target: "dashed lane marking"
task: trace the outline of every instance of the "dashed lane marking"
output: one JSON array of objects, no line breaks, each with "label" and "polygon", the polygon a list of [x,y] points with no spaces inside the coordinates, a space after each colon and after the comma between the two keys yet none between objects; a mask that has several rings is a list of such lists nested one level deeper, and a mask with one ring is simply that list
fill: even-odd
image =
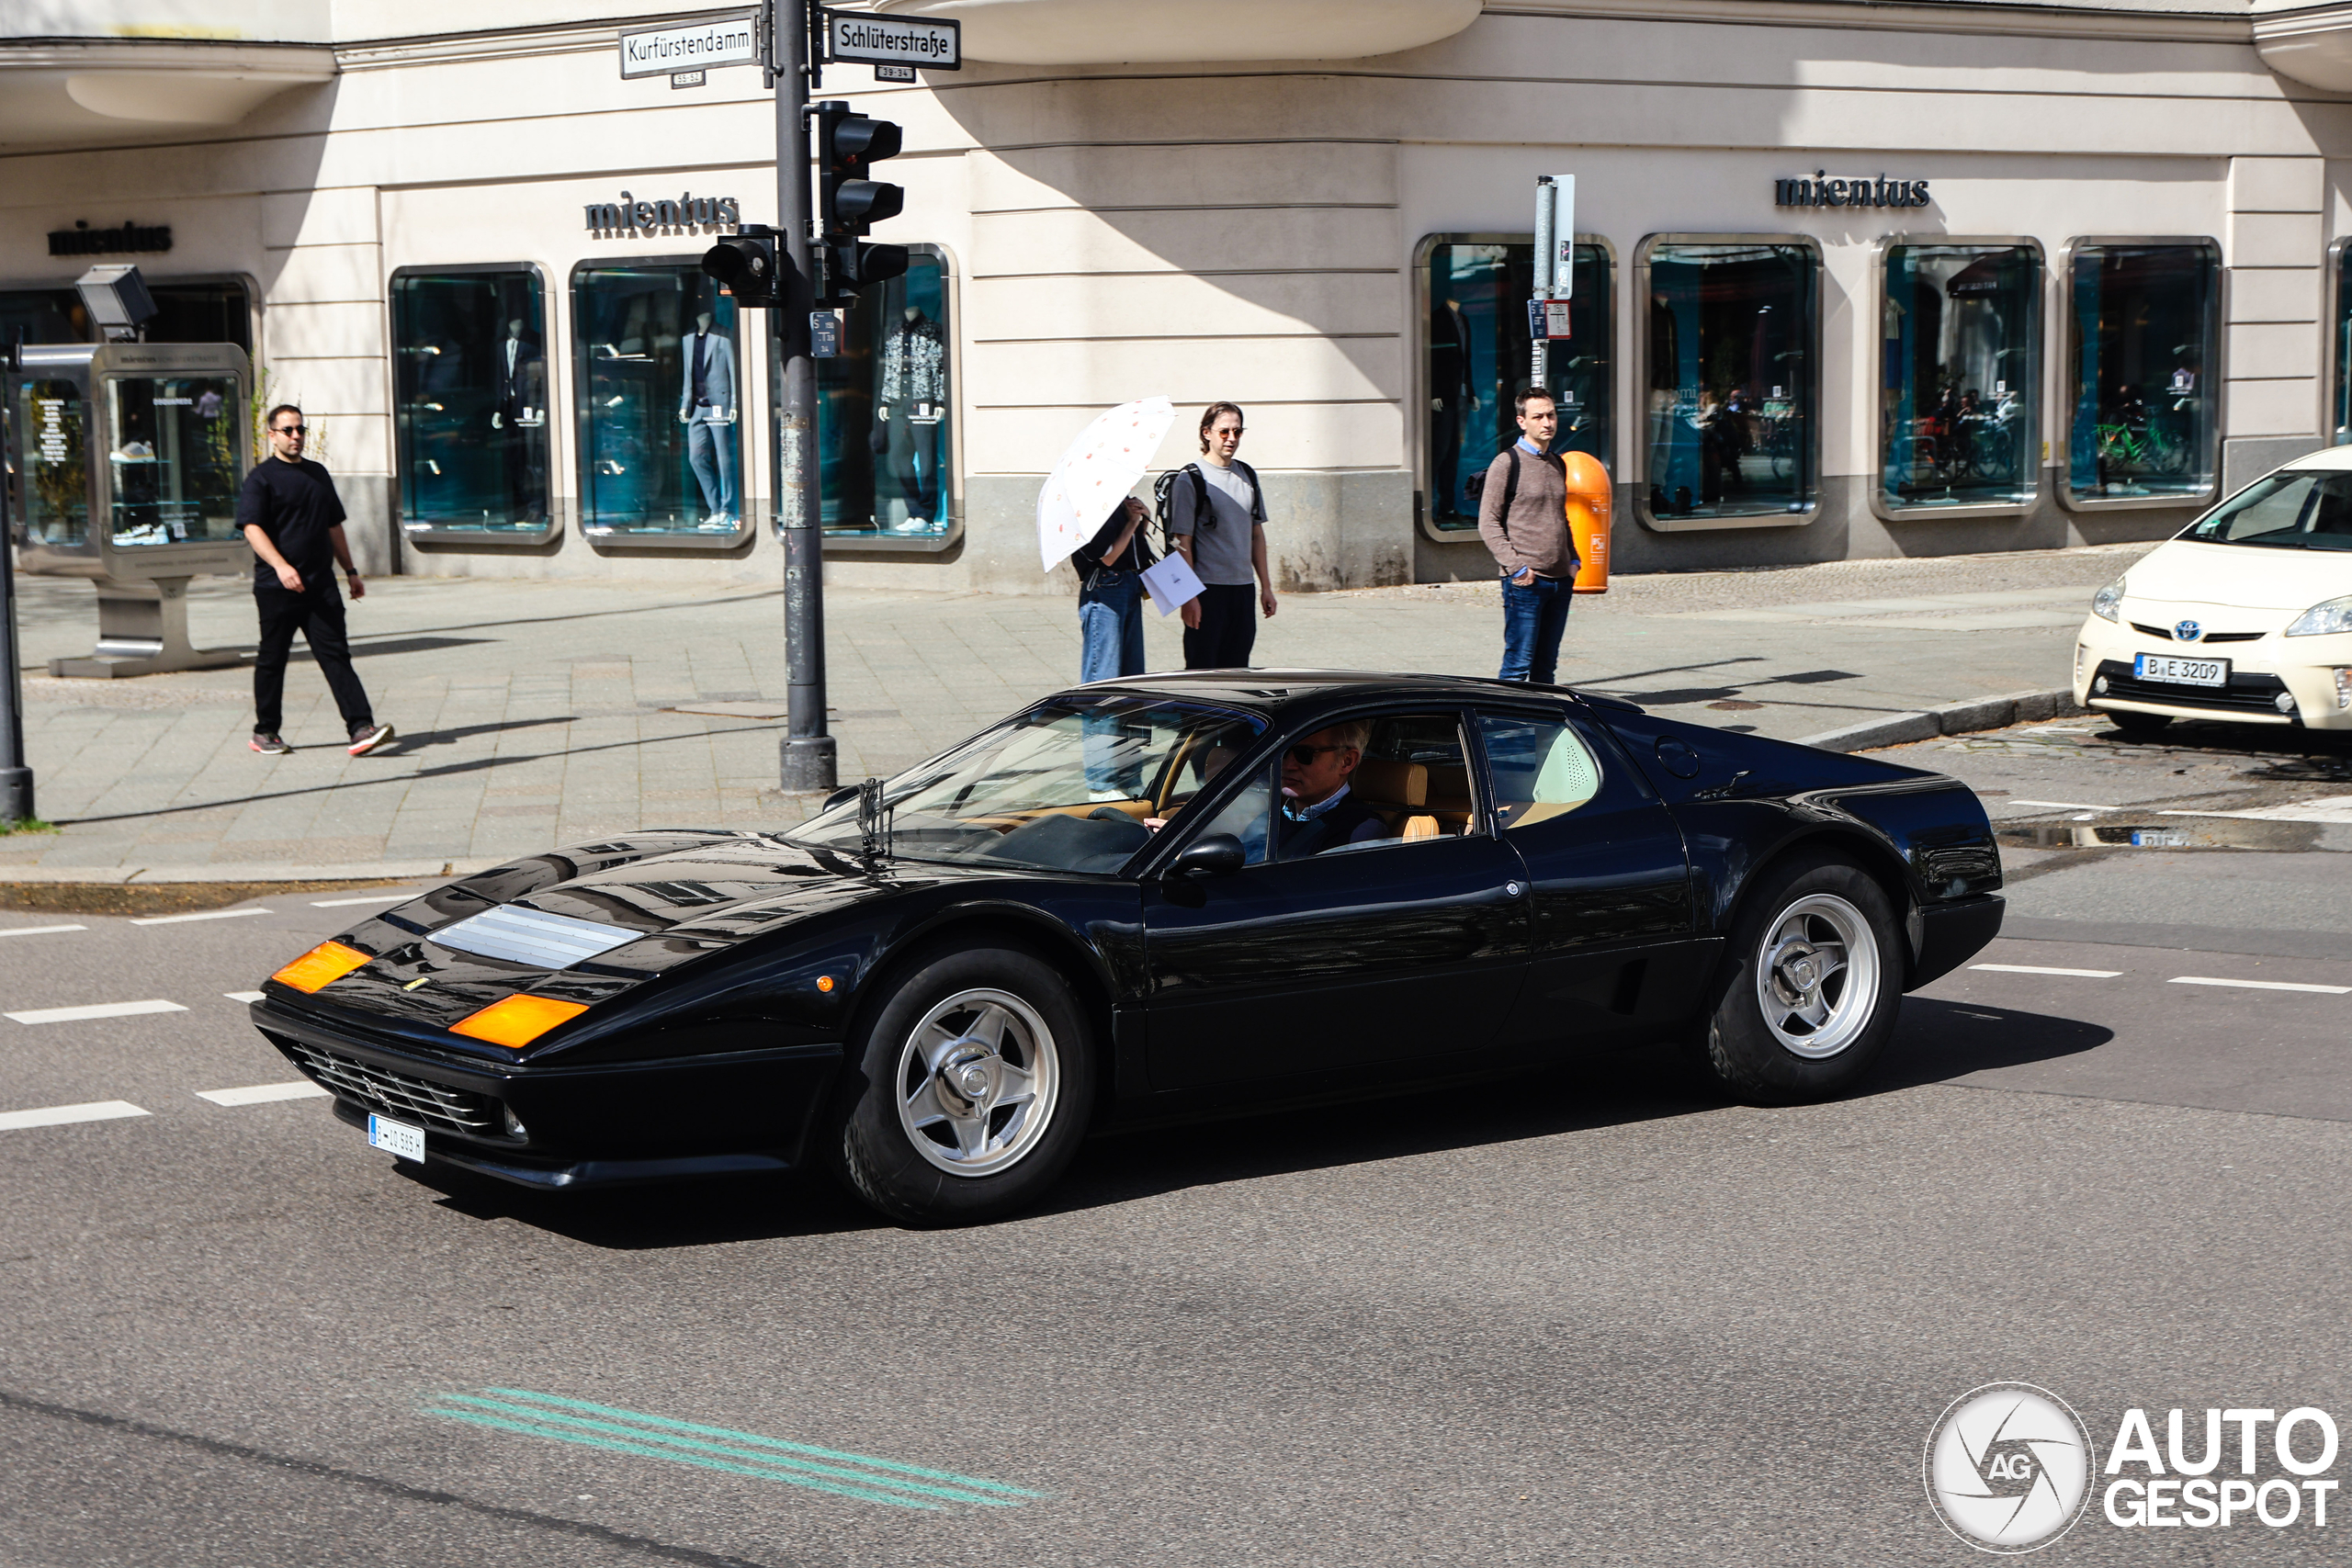
[{"label": "dashed lane marking", "polygon": [[1971,969],[1993,972],[2092,978],[2118,977],[2125,972],[2074,968],[1995,964],[1980,964],[1971,965]]},{"label": "dashed lane marking", "polygon": [[328,1091],[308,1081],[300,1081],[196,1092],[198,1098],[223,1107],[233,1107],[295,1100],[328,1097]]},{"label": "dashed lane marking", "polygon": [[2125,809],[2120,807],[2013,798],[2007,804],[2041,808],[2096,812],[2111,812]]},{"label": "dashed lane marking", "polygon": [[325,908],[401,902],[408,900],[416,896],[409,892],[388,896],[332,899],[328,900],[311,901],[311,907]]},{"label": "dashed lane marking", "polygon": [[11,1011],[0,1015],[23,1024],[33,1024],[96,1020],[188,1010],[180,1004],[164,999],[149,999],[132,1002]]},{"label": "dashed lane marking", "polygon": [[88,929],[85,924],[72,923],[0,930],[0,937],[9,937],[62,933],[85,931]]},{"label": "dashed lane marking", "polygon": [[2169,983],[2203,986],[2336,995],[2352,994],[2352,987],[2303,983],[2296,983],[2191,976],[2172,977]]},{"label": "dashed lane marking", "polygon": [[274,912],[266,908],[253,908],[133,919],[128,922],[134,926],[148,926],[232,919],[270,914]]},{"label": "dashed lane marking", "polygon": [[148,1116],[151,1112],[126,1101],[112,1100],[11,1111],[0,1112],[0,1132],[121,1118]]},{"label": "dashed lane marking", "polygon": [[265,993],[257,991],[237,991],[221,994],[228,999],[249,1004],[264,999]]},{"label": "dashed lane marking", "polygon": [[477,1426],[753,1477],[904,1509],[936,1510],[944,1503],[1011,1507],[1046,1495],[1001,1483],[887,1460],[520,1390],[492,1387],[475,1394],[445,1393],[424,1407],[424,1414]]}]

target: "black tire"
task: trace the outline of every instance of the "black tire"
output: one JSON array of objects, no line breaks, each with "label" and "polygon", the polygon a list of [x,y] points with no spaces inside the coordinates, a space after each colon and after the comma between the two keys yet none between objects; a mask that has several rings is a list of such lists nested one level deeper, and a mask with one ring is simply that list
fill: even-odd
[{"label": "black tire", "polygon": [[[833,1169],[856,1195],[888,1217],[912,1226],[956,1225],[995,1219],[1031,1203],[1060,1177],[1083,1138],[1095,1098],[1097,1048],[1087,1014],[1069,981],[1054,967],[1026,949],[995,943],[971,947],[943,946],[918,955],[894,976],[852,1047],[842,1106],[825,1143]],[[1019,1100],[1018,1078],[1029,1077],[1031,1099]],[[993,1025],[1000,1048],[986,1047]]]},{"label": "black tire", "polygon": [[2173,716],[2151,714],[2131,711],[2109,711],[2104,715],[2113,726],[2126,735],[2133,737],[2152,737],[2161,732],[2173,723]]},{"label": "black tire", "polygon": [[[1752,1104],[1786,1104],[1833,1097],[1857,1083],[1883,1051],[1895,1026],[1906,963],[1900,925],[1884,888],[1860,868],[1830,852],[1811,851],[1765,868],[1748,890],[1732,924],[1722,974],[1704,1036],[1703,1068],[1716,1088]],[[1773,982],[1775,998],[1810,994],[1827,1015],[1826,1026],[1814,1033],[1787,1002],[1778,1002],[1769,1019],[1759,969]],[[1838,949],[1847,954],[1843,970],[1829,967],[1823,934],[1839,930],[1841,922],[1853,928]],[[1807,993],[1791,989],[1788,976],[1825,971]],[[1782,954],[1780,965],[1768,965],[1768,951]],[[1783,1037],[1792,1023],[1799,1036],[1793,1043]],[[1815,967],[1802,969],[1809,952]]]}]

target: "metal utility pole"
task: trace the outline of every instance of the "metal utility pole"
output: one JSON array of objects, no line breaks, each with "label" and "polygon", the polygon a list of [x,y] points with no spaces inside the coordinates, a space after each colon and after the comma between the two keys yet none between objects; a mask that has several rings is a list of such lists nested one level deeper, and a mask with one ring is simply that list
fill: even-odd
[{"label": "metal utility pole", "polygon": [[[13,564],[13,528],[9,512],[9,491],[5,473],[0,473],[0,657],[6,657],[6,671],[0,671],[0,823],[28,821],[35,817],[34,777],[27,762],[23,737],[17,604]],[[21,340],[7,348],[7,367],[13,372],[18,368]]]},{"label": "metal utility pole", "polygon": [[771,316],[781,372],[774,447],[777,520],[785,547],[785,609],[788,681],[787,733],[781,745],[781,787],[787,791],[831,790],[837,784],[836,746],[827,728],[820,483],[816,386],[809,332],[818,262],[811,242],[813,222],[805,108],[815,66],[809,0],[773,0],[772,63],[775,80],[778,231],[788,265],[780,269],[780,299]]}]

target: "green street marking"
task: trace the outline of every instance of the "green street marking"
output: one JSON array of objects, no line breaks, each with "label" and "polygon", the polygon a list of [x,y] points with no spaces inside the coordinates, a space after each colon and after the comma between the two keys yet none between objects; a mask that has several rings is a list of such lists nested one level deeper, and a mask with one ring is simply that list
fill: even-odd
[{"label": "green street marking", "polygon": [[[943,1502],[1008,1507],[1046,1495],[985,1479],[921,1467],[874,1456],[847,1452],[517,1389],[490,1388],[481,1391],[492,1398],[462,1393],[441,1394],[423,1413],[469,1424],[763,1479],[902,1508],[933,1510]],[[588,1419],[571,1410],[613,1419]]]}]

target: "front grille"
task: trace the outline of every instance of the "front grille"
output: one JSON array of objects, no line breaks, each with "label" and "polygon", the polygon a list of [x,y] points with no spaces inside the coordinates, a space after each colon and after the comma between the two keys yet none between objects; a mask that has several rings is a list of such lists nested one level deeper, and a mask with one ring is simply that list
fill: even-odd
[{"label": "front grille", "polygon": [[274,1034],[270,1037],[293,1057],[297,1065],[339,1097],[386,1114],[417,1120],[433,1129],[462,1134],[490,1134],[499,1125],[499,1103],[488,1095],[449,1087],[381,1067],[286,1036]]},{"label": "front grille", "polygon": [[2228,713],[2256,714],[2273,717],[2281,716],[2274,699],[2287,688],[2276,674],[2233,671],[2225,688],[2206,688],[2135,680],[2131,663],[2118,660],[2102,661],[2096,673],[2107,682],[2105,693],[2098,692],[2094,682],[2093,701],[2101,695],[2121,700]]},{"label": "front grille", "polygon": [[[2250,632],[2222,632],[2204,634],[2199,640],[2204,644],[2233,643],[2257,640],[2268,634],[2259,631]],[[2168,641],[2177,640],[2171,629],[2140,623],[2130,623],[2134,631],[2158,640]]]}]

